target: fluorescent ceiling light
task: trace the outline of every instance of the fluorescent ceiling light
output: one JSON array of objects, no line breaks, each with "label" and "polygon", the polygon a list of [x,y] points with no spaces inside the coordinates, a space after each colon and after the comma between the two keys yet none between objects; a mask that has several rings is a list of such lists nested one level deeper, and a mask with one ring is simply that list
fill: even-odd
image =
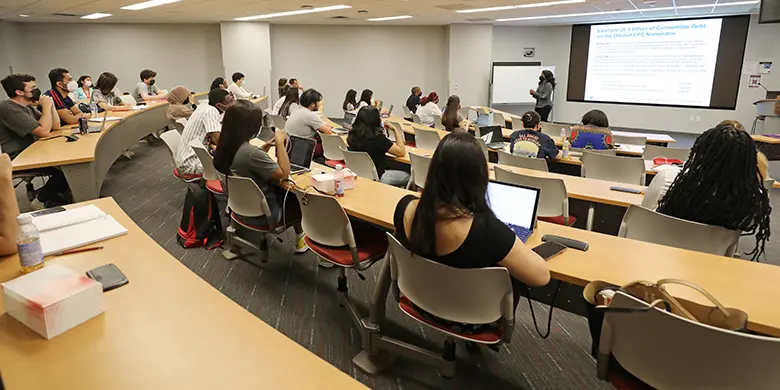
[{"label": "fluorescent ceiling light", "polygon": [[246,17],[234,18],[233,21],[250,21],[278,17],[297,15],[304,14],[337,10],[353,8],[348,5],[336,5],[334,6],[320,7],[316,8],[306,9],[269,14],[250,16]]},{"label": "fluorescent ceiling light", "polygon": [[31,16],[28,14],[19,14],[19,17],[25,18],[29,18]]},{"label": "fluorescent ceiling light", "polygon": [[369,21],[389,21],[394,20],[409,19],[413,18],[413,16],[407,15],[400,15],[402,16],[397,16],[385,17],[366,19]]},{"label": "fluorescent ceiling light", "polygon": [[112,14],[104,13],[95,13],[87,15],[81,17],[81,19],[98,19],[112,16]]},{"label": "fluorescent ceiling light", "polygon": [[470,13],[483,12],[498,11],[514,9],[529,8],[543,7],[559,5],[582,3],[586,3],[586,0],[561,0],[559,1],[555,1],[536,3],[508,6],[503,6],[486,8],[459,10],[455,12],[460,13]]},{"label": "fluorescent ceiling light", "polygon": [[130,6],[121,7],[121,9],[126,10],[141,10],[153,7],[174,3],[178,2],[183,0],[151,0],[145,2],[129,5]]},{"label": "fluorescent ceiling light", "polygon": [[593,16],[615,14],[628,13],[643,12],[664,11],[680,9],[706,8],[732,6],[738,6],[758,4],[760,2],[756,0],[751,0],[749,1],[743,1],[728,3],[705,4],[671,7],[666,7],[639,9],[622,10],[599,12],[584,13],[551,15],[496,19],[497,22],[520,21],[545,19],[568,18],[588,16]]}]

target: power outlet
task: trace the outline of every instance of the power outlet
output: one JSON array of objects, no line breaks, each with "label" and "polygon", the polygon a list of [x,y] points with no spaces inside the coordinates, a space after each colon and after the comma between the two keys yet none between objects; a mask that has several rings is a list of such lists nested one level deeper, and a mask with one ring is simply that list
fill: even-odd
[{"label": "power outlet", "polygon": [[694,122],[695,121],[695,117],[694,115],[690,115],[689,120],[690,122]]}]

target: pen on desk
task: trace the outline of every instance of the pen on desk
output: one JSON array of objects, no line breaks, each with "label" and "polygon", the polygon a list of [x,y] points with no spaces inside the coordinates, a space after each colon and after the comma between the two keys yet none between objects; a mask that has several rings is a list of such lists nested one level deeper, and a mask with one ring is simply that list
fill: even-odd
[{"label": "pen on desk", "polygon": [[66,251],[65,251],[55,254],[55,256],[60,256],[79,253],[103,249],[103,246],[98,246],[96,247],[92,247],[77,249]]}]

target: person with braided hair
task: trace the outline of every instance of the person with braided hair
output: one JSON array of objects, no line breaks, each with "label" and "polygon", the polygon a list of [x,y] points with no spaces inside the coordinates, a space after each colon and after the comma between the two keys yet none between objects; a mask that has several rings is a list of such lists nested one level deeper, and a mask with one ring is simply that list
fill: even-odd
[{"label": "person with braided hair", "polygon": [[688,160],[658,203],[657,211],[663,214],[690,221],[742,231],[755,236],[756,244],[752,251],[745,253],[756,260],[764,253],[765,244],[770,235],[770,222],[771,208],[768,191],[763,184],[764,175],[758,169],[756,146],[750,135],[732,125],[719,125],[708,130],[698,137],[693,146]]}]

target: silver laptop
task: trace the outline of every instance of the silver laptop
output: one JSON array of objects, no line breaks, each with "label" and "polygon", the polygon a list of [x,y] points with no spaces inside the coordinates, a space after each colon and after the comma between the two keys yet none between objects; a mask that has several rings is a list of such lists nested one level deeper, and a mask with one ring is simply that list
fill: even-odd
[{"label": "silver laptop", "polygon": [[487,199],[491,209],[498,219],[507,225],[516,235],[521,241],[525,243],[532,233],[536,224],[536,216],[541,190],[537,188],[494,181],[490,181],[487,190]]},{"label": "silver laptop", "polygon": [[504,143],[503,130],[501,126],[488,126],[479,128],[481,137],[489,148],[497,149],[501,149],[504,147]]},{"label": "silver laptop", "polygon": [[315,139],[304,138],[290,135],[290,143],[291,141],[290,149],[288,153],[291,167],[291,174],[303,172],[310,170],[311,164],[316,143]]}]

